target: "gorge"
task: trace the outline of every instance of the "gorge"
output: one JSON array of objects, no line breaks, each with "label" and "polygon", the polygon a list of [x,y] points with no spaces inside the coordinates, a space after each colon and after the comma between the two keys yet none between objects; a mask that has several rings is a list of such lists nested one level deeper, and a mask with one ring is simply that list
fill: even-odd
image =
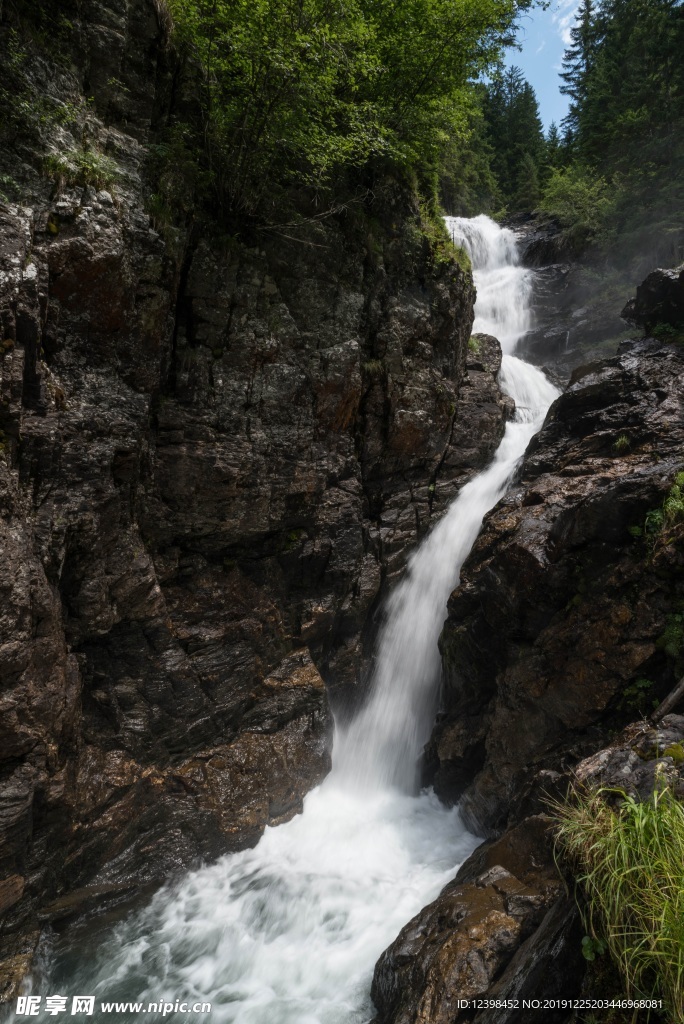
[{"label": "gorge", "polygon": [[483,216],[474,222],[450,220],[449,231],[473,256],[477,294],[475,329],[482,325],[506,340],[500,381],[516,408],[491,465],[465,485],[445,515],[410,558],[405,576],[390,596],[366,703],[348,725],[336,733],[331,774],[305,801],[302,815],[267,832],[253,850],[229,856],[159,893],[150,906],[119,925],[94,954],[88,930],[74,946],[50,954],[47,987],[56,991],[89,991],[98,998],[141,1003],[209,1000],[213,1017],[223,1021],[346,1024],[367,1020],[372,1011],[369,996],[371,966],[399,928],[439,891],[479,841],[464,829],[456,809],[448,810],[428,791],[416,797],[420,754],[432,730],[439,678],[438,639],[447,599],[486,514],[503,491],[557,391],[540,372],[510,354],[524,328],[530,274],[518,265],[514,235]]},{"label": "gorge", "polygon": [[[207,82],[173,33],[173,19],[197,6],[153,0],[15,0],[0,4],[0,49],[8,78],[0,93],[5,145],[0,158],[0,996],[11,1019],[17,996],[90,993],[100,1002],[141,1003],[122,1019],[186,1018],[181,1011],[146,1010],[149,1003],[212,1002],[212,1019],[240,1024],[483,1024],[528,1023],[504,1006],[481,1012],[458,1001],[604,993],[622,982],[583,961],[581,918],[554,861],[550,799],[562,800],[576,779],[648,797],[661,779],[682,795],[684,715],[647,720],[682,671],[682,521],[669,515],[684,462],[680,273],[658,270],[624,312],[636,327],[572,307],[563,230],[547,218],[517,216],[507,228],[484,215],[441,218],[425,167],[401,164],[406,140],[338,171],[332,193],[306,176],[306,146],[271,166],[260,176],[274,189],[266,206],[235,209],[230,148],[212,181],[196,134]],[[434,95],[406,124],[434,131]],[[412,72],[383,56],[396,85],[413,91]],[[366,125],[337,106],[316,124]],[[350,89],[366,117],[372,72]],[[306,79],[296,116],[320,113]],[[546,1014],[545,1024],[581,1021],[560,1009]],[[383,148],[396,120],[380,123]],[[338,52],[359,52],[345,35]],[[424,59],[417,27],[410,44]]]}]

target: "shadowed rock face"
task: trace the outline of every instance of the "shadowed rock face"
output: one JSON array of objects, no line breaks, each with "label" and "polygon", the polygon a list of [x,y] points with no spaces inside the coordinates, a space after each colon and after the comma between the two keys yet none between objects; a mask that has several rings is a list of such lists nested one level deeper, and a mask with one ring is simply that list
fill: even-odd
[{"label": "shadowed rock face", "polygon": [[462,795],[461,808],[469,824],[487,835],[498,832],[515,811],[528,780],[578,743],[577,758],[593,726],[618,704],[627,685],[642,677],[660,680],[666,691],[672,684],[672,671],[658,641],[681,602],[681,548],[676,537],[661,539],[656,548],[630,534],[630,527],[642,527],[648,511],[659,507],[684,459],[682,356],[678,347],[645,342],[623,351],[617,358],[577,371],[567,392],[553,405],[545,425],[528,450],[519,483],[490,515],[462,573],[462,583],[452,596],[441,642],[445,674],[444,709],[432,740],[436,788],[448,800]]},{"label": "shadowed rock face", "polygon": [[[407,188],[390,179],[374,182],[373,198],[303,226],[298,241],[270,232],[249,245],[205,228],[173,232],[168,244],[153,230],[144,203],[144,149],[173,90],[154,2],[139,0],[125,5],[84,4],[74,11],[73,69],[36,60],[36,89],[73,103],[94,95],[88,133],[120,168],[114,191],[49,182],[29,170],[43,155],[26,139],[26,199],[21,206],[0,206],[0,816],[1,988],[9,995],[29,962],[40,921],[59,921],[159,881],[192,860],[255,843],[264,828],[298,812],[303,796],[329,769],[330,721],[326,691],[354,700],[375,629],[372,613],[418,539],[471,475],[486,463],[500,440],[509,410],[495,383],[501,353],[490,339],[466,367],[474,295],[470,273],[438,256],[421,231],[419,210]],[[62,125],[53,144],[66,151],[79,145]]]},{"label": "shadowed rock face", "polygon": [[624,318],[650,331],[659,326],[667,328],[684,328],[684,265],[674,269],[657,269],[650,273],[637,289],[635,298],[629,301],[621,313]]}]

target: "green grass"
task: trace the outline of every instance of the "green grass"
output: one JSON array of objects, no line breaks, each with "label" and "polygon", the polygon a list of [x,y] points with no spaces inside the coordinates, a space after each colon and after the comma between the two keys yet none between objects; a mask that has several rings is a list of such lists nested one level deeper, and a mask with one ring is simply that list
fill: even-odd
[{"label": "green grass", "polygon": [[575,792],[566,803],[555,805],[558,850],[573,868],[584,895],[583,914],[592,945],[604,943],[620,972],[629,998],[663,998],[672,1024],[684,1023],[684,807],[665,785],[644,803],[625,796],[617,808],[611,807],[605,797],[615,797],[615,791]]},{"label": "green grass", "polygon": [[644,526],[644,535],[649,538],[654,548],[659,544],[667,544],[673,539],[675,528],[684,522],[684,472],[680,472],[675,475],[674,481],[661,507],[649,511],[646,516]]}]

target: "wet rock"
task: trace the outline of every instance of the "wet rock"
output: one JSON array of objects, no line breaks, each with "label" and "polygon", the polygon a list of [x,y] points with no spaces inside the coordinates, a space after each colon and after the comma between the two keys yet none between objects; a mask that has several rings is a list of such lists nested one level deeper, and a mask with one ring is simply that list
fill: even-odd
[{"label": "wet rock", "polygon": [[670,714],[655,726],[643,721],[632,724],[613,744],[582,760],[575,768],[574,775],[579,785],[591,789],[603,788],[614,791],[616,801],[621,793],[638,800],[646,800],[665,783],[684,799],[684,715]]},{"label": "wet rock", "polygon": [[[675,475],[682,467],[682,357],[677,348],[644,343],[609,361],[578,370],[567,392],[552,407],[543,430],[529,446],[520,481],[491,514],[462,572],[462,583],[452,596],[441,642],[445,674],[444,709],[433,738],[436,789],[448,800],[462,796],[461,809],[473,829],[496,835],[515,811],[526,786],[542,770],[562,768],[591,752],[591,729],[617,708],[629,683],[641,677],[654,678],[665,693],[672,685],[672,668],[660,652],[659,639],[678,604],[681,552],[674,541],[652,559],[643,540],[633,537],[633,526],[639,531],[649,510],[660,506]],[[469,769],[477,773],[468,784]]]},{"label": "wet rock", "polygon": [[657,269],[650,273],[637,289],[635,298],[631,299],[622,311],[623,318],[650,331],[659,326],[678,328],[684,327],[684,265],[674,269]]},{"label": "wet rock", "polygon": [[378,1010],[377,1024],[447,1024],[459,1020],[471,1020],[474,1015],[466,1002],[490,992],[494,980],[529,936],[535,934],[560,894],[561,882],[554,868],[548,837],[549,820],[538,817],[525,822],[500,842],[485,845],[474,853],[438,898],[411,920],[376,964],[371,996]]},{"label": "wet rock", "polygon": [[545,268],[574,262],[580,254],[581,247],[578,247],[556,221],[547,219],[525,218],[523,223],[512,221],[511,226],[522,232],[521,259],[523,265],[533,268]]},{"label": "wet rock", "polygon": [[527,216],[511,218],[510,225],[518,235],[522,264],[533,269],[531,303],[532,321],[529,332],[519,341],[517,353],[535,364],[550,368],[566,382],[575,367],[590,360],[613,355],[626,333],[626,326],[618,311],[628,284],[620,283],[620,274],[601,260],[596,253],[586,249],[586,240],[573,238],[556,223],[545,216]]},{"label": "wet rock", "polygon": [[[581,942],[584,932],[575,900],[563,894],[547,911],[538,927],[518,948],[492,986],[487,990],[486,997],[493,1005],[478,1012],[473,1019],[478,1024],[532,1024],[542,1016],[546,1024],[562,1024],[571,1019],[568,1008],[553,1006],[559,1001],[577,998],[585,971],[586,965],[581,952]],[[531,1007],[524,1007],[524,1000],[531,1002]]]}]

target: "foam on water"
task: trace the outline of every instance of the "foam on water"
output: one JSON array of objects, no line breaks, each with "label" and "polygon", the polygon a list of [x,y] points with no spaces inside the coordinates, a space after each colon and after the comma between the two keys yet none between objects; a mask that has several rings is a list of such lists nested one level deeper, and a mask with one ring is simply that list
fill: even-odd
[{"label": "foam on water", "polygon": [[472,261],[477,292],[473,333],[493,334],[500,342],[504,353],[512,354],[519,339],[531,328],[530,304],[533,272],[520,266],[515,234],[509,229],[502,228],[484,214],[474,218],[446,217],[446,223],[454,242],[466,250]]},{"label": "foam on water", "polygon": [[[404,578],[390,598],[380,638],[369,700],[349,727],[336,733],[331,776],[306,799],[302,814],[276,829],[267,829],[256,848],[225,857],[159,892],[145,908],[132,914],[94,944],[90,935],[56,950],[39,991],[94,994],[98,1001],[211,1001],[213,1024],[363,1024],[373,1015],[369,992],[374,962],[406,922],[438,893],[479,841],[464,829],[456,809],[445,809],[431,792],[416,793],[418,760],[433,721],[439,682],[437,639],[446,613],[446,601],[487,512],[502,494],[527,445],[557,393],[541,372],[509,354],[528,321],[529,273],[518,266],[515,237],[484,216],[472,219],[447,218],[452,235],[472,256],[478,293],[475,329],[495,334],[506,348],[500,383],[519,405],[491,465],[464,487],[446,514],[412,556]],[[129,1018],[153,1023],[156,1014],[142,1013]]]}]

